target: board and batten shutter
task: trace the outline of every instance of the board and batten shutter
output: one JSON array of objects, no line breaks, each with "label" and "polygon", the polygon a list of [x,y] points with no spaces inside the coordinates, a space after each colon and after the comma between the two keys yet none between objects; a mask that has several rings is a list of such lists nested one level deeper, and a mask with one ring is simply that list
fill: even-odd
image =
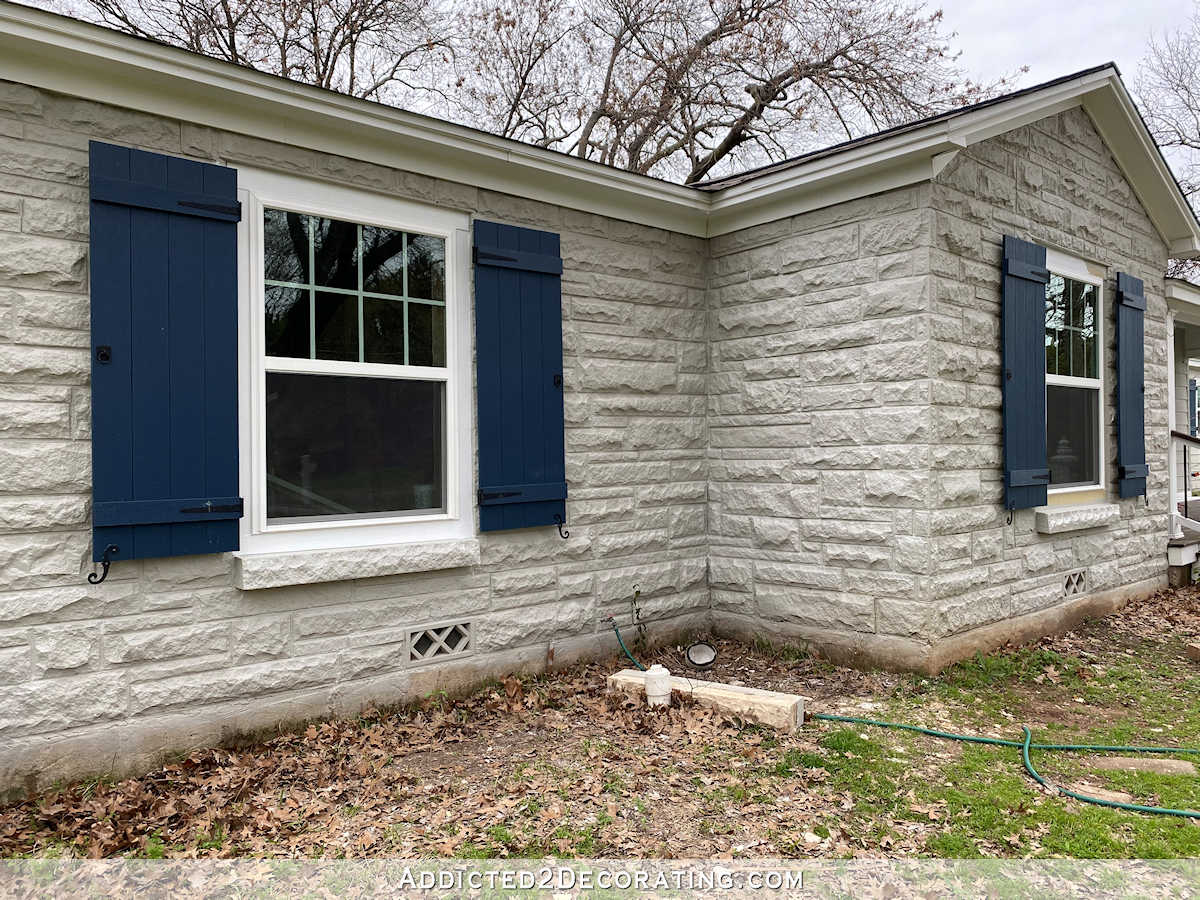
[{"label": "board and batten shutter", "polygon": [[1197,435],[1197,384],[1196,379],[1189,379],[1188,386],[1188,402],[1189,434],[1193,436]]},{"label": "board and batten shutter", "polygon": [[558,234],[477,220],[474,224],[474,258],[480,531],[492,531],[553,525],[565,522],[567,489],[565,471],[560,243]]},{"label": "board and batten shutter", "polygon": [[243,504],[238,485],[237,366],[237,223],[240,218],[236,170],[97,142],[90,143],[90,253],[92,361],[93,559],[99,561],[214,553],[238,549]]},{"label": "board and batten shutter", "polygon": [[1050,473],[1047,460],[1046,412],[1045,289],[1049,278],[1044,247],[1007,235],[1003,238],[1002,285],[1002,392],[1005,507],[1009,509],[1029,508],[1046,504]]},{"label": "board and batten shutter", "polygon": [[1118,491],[1121,498],[1146,495],[1148,470],[1145,452],[1144,406],[1145,402],[1144,373],[1144,314],[1146,307],[1143,280],[1118,271],[1116,295],[1117,324],[1116,331],[1117,366],[1116,413],[1118,456]]}]

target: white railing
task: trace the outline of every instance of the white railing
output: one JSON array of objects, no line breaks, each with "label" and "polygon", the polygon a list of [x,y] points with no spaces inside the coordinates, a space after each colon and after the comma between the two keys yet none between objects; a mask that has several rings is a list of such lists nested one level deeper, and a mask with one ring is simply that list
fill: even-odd
[{"label": "white railing", "polygon": [[1193,475],[1200,475],[1200,439],[1183,432],[1170,430],[1169,489],[1172,500],[1170,512],[1169,535],[1171,539],[1184,537],[1183,525],[1200,533],[1200,519],[1193,518],[1192,513],[1200,517],[1200,496],[1193,497],[1192,490]]}]

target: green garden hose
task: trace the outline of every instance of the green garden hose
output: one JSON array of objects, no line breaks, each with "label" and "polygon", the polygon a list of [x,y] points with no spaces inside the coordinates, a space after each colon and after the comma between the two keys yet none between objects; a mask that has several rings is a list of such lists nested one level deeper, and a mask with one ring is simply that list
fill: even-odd
[{"label": "green garden hose", "polygon": [[[1200,819],[1200,812],[1194,811],[1141,805],[1108,800],[1076,792],[1060,786],[1049,784],[1033,767],[1029,754],[1032,745],[1030,728],[1023,726],[1024,738],[1022,745],[1022,756],[1025,769],[1033,779],[1046,788],[1081,801],[1105,807],[1138,812]],[[1179,750],[1175,752],[1197,752],[1193,750]],[[1158,752],[1163,748],[1155,748],[1152,752]]]},{"label": "green garden hose", "polygon": [[1025,769],[1039,785],[1080,801],[1110,808],[1146,813],[1177,816],[1200,819],[1200,812],[1111,801],[1073,791],[1047,782],[1034,768],[1029,755],[1029,750],[1111,752],[1200,754],[1200,748],[1184,748],[1149,746],[1130,746],[1071,744],[1049,744],[1033,743],[1030,728],[1023,726],[1024,740],[1018,741],[951,733],[907,724],[830,714],[812,713],[808,718],[911,731],[939,738],[971,743],[1020,748]]},{"label": "green garden hose", "polygon": [[[1047,782],[1035,769],[1029,755],[1029,750],[1110,752],[1164,754],[1171,753],[1200,755],[1200,748],[1186,748],[1155,746],[1135,746],[1084,744],[1053,744],[1033,743],[1030,728],[1023,726],[1023,740],[1019,741],[954,733],[903,723],[823,713],[808,713],[807,718],[812,719],[902,730],[948,740],[1021,749],[1025,770],[1041,786],[1077,800],[1109,808],[1138,812],[1200,819],[1200,811],[1184,810],[1140,805],[1107,800],[1073,791]],[[647,670],[630,652],[624,643],[615,620],[609,619],[619,644],[627,657],[642,671]]]},{"label": "green garden hose", "polygon": [[624,643],[619,629],[613,617],[609,617],[609,621],[615,633],[619,644],[622,650],[638,669],[642,671],[646,671],[646,667],[642,664],[633,656]]}]

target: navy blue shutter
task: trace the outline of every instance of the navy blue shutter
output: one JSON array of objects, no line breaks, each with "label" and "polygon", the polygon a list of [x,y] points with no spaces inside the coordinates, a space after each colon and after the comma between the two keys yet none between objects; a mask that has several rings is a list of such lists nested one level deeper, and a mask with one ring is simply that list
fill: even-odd
[{"label": "navy blue shutter", "polygon": [[565,474],[560,243],[558,234],[476,220],[474,224],[474,254],[480,530],[489,531],[552,525],[566,520],[565,500],[567,493]]},{"label": "navy blue shutter", "polygon": [[1189,431],[1189,435],[1196,436],[1197,430],[1197,384],[1196,379],[1189,379],[1188,386]]},{"label": "navy blue shutter", "polygon": [[1119,496],[1123,498],[1146,495],[1148,468],[1146,463],[1144,430],[1144,313],[1146,306],[1143,281],[1118,271],[1116,297],[1117,319],[1117,369],[1116,412],[1118,444],[1118,479]]},{"label": "navy blue shutter", "polygon": [[234,169],[94,142],[90,144],[90,237],[92,371],[93,557],[99,561],[111,545],[119,548],[107,558],[118,560],[219,552],[238,549],[242,502],[238,488],[237,368],[237,281],[236,224],[240,217]]},{"label": "navy blue shutter", "polygon": [[1002,285],[1002,387],[1005,507],[1011,509],[1028,508],[1046,504],[1050,474],[1047,459],[1045,376],[1046,368],[1045,332],[1045,289],[1049,278],[1044,247],[1009,236],[1003,238]]}]

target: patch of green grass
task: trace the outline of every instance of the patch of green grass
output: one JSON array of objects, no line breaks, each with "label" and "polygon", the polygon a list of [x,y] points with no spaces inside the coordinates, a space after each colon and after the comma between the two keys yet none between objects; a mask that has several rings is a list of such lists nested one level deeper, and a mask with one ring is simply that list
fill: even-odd
[{"label": "patch of green grass", "polygon": [[800,770],[814,768],[823,768],[825,764],[825,757],[815,753],[793,749],[786,752],[781,758],[774,768],[774,774],[780,777],[790,777]]},{"label": "patch of green grass", "polygon": [[225,845],[226,835],[223,827],[220,823],[216,823],[212,827],[210,831],[197,833],[197,845],[199,849],[220,849]]},{"label": "patch of green grass", "polygon": [[142,854],[143,858],[150,859],[161,859],[165,858],[166,852],[166,844],[157,833],[152,833],[147,838],[146,845]]}]

